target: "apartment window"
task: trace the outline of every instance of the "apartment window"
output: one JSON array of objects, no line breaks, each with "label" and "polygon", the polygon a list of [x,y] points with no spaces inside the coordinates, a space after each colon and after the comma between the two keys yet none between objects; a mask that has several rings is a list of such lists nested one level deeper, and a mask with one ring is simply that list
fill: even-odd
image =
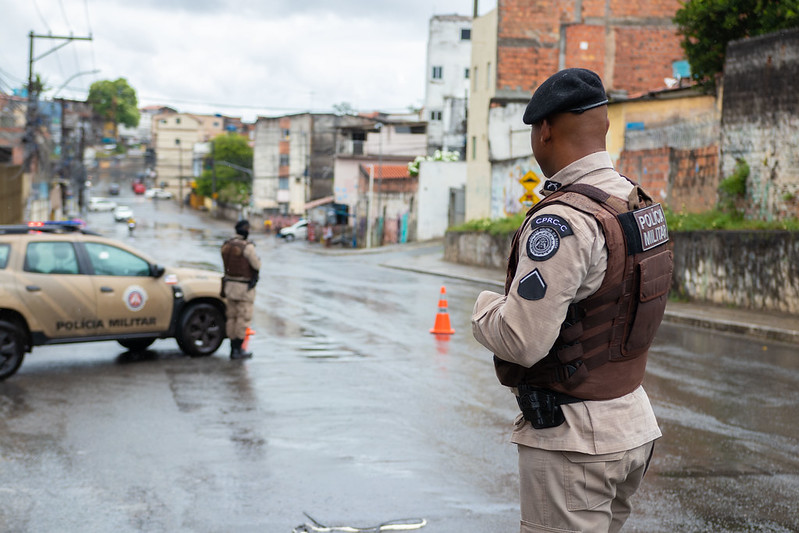
[{"label": "apartment window", "polygon": [[166,124],[168,123],[167,119],[161,119],[159,122],[162,124]]},{"label": "apartment window", "polygon": [[434,66],[432,69],[432,79],[442,79],[443,75],[443,67],[441,66]]},{"label": "apartment window", "polygon": [[462,28],[461,31],[461,40],[470,40],[471,34],[471,29],[469,28]]},{"label": "apartment window", "polygon": [[472,136],[472,144],[471,149],[472,147],[472,152],[471,154],[472,160],[476,160],[476,136]]},{"label": "apartment window", "polygon": [[470,70],[468,67],[464,69],[464,77],[465,79],[469,79],[470,77]]},{"label": "apartment window", "polygon": [[486,76],[486,89],[490,88],[491,67],[491,62],[487,63]]},{"label": "apartment window", "polygon": [[282,166],[288,166],[289,164],[289,154],[280,154],[279,165]]},{"label": "apartment window", "polygon": [[175,122],[176,124],[180,124],[181,123],[181,119],[180,118],[176,118]]},{"label": "apartment window", "polygon": [[281,135],[284,140],[288,140],[290,137],[290,131],[288,128],[285,128],[281,129]]},{"label": "apartment window", "polygon": [[279,190],[288,190],[289,188],[289,181],[288,177],[279,177],[278,180],[278,186]]},{"label": "apartment window", "polygon": [[438,110],[435,110],[430,112],[430,120],[433,121],[438,121],[442,120],[442,111]]},{"label": "apartment window", "polygon": [[477,91],[478,87],[477,88],[478,82],[478,68],[476,65],[473,69],[473,75],[472,79],[473,87],[473,91]]}]

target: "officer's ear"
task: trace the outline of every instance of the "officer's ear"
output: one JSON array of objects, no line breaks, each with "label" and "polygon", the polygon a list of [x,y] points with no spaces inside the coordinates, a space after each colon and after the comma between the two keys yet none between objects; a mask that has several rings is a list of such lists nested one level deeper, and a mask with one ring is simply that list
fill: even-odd
[{"label": "officer's ear", "polygon": [[544,118],[541,122],[538,133],[539,137],[539,142],[543,144],[549,143],[552,139],[552,124],[549,118]]}]

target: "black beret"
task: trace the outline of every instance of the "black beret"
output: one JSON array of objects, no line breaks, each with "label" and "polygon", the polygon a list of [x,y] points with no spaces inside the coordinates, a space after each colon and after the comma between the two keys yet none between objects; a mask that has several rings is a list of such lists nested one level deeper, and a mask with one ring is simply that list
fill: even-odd
[{"label": "black beret", "polygon": [[244,219],[239,221],[238,221],[235,226],[235,231],[238,233],[243,229],[249,230],[250,224],[248,220]]},{"label": "black beret", "polygon": [[523,118],[524,124],[534,124],[554,114],[568,112],[581,113],[587,110],[606,104],[608,100],[601,80],[597,74],[589,70],[580,68],[569,68],[555,74],[542,83],[536,90],[526,108]]}]

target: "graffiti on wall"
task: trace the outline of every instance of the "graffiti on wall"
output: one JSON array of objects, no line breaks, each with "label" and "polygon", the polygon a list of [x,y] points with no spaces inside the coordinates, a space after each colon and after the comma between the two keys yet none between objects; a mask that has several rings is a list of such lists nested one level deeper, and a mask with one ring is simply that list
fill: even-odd
[{"label": "graffiti on wall", "polygon": [[495,163],[492,182],[492,201],[491,218],[497,218],[506,217],[527,210],[541,199],[540,188],[543,174],[531,158],[524,159],[501,163]]}]

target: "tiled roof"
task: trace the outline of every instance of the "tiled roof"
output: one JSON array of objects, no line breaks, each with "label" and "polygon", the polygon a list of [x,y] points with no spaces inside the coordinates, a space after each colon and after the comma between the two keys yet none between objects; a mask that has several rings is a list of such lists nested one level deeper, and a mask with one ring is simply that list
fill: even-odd
[{"label": "tiled roof", "polygon": [[[390,165],[382,165],[382,174],[380,165],[374,165],[374,178],[395,179],[410,178],[407,164],[399,165],[394,164]],[[361,164],[360,167],[362,173],[368,177],[370,172],[370,165],[366,164]]]}]

